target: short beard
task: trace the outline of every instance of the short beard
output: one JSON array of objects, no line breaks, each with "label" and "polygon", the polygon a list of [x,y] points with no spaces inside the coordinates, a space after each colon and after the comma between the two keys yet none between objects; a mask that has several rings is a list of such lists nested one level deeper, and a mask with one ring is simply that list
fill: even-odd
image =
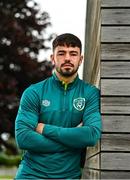
[{"label": "short beard", "polygon": [[56,68],[56,70],[61,76],[66,77],[70,77],[74,75],[78,70],[79,66],[77,68],[72,71],[69,71],[69,69],[65,71],[62,71],[61,67],[60,69],[58,68]]}]

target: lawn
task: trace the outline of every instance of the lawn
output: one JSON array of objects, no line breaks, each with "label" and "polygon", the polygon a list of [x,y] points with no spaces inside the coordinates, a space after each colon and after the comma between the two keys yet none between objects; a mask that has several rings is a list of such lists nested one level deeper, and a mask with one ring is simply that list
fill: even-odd
[{"label": "lawn", "polygon": [[12,176],[10,176],[6,175],[8,176],[3,175],[2,177],[0,174],[0,180],[13,180],[14,177]]}]

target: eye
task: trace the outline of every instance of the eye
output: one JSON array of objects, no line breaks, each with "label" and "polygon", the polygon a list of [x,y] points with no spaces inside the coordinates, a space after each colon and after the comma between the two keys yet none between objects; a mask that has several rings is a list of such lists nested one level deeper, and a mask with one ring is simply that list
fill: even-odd
[{"label": "eye", "polygon": [[65,53],[64,51],[59,51],[58,54],[59,56],[63,56]]},{"label": "eye", "polygon": [[75,52],[71,53],[71,56],[77,56],[77,54],[78,53]]},{"label": "eye", "polygon": [[61,52],[57,54],[61,56],[65,54]]}]

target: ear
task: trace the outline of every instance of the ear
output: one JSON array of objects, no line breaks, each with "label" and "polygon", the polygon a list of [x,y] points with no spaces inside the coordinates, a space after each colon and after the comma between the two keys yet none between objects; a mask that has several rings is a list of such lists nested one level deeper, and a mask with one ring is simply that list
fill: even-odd
[{"label": "ear", "polygon": [[83,56],[82,55],[80,56],[79,67],[81,65],[83,60]]},{"label": "ear", "polygon": [[51,59],[53,66],[55,64],[54,57],[53,53],[52,55],[51,53],[50,58]]}]

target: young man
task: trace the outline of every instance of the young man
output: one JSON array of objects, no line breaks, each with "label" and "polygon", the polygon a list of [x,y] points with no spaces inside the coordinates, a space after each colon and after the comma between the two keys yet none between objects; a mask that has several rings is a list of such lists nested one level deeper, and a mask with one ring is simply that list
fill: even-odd
[{"label": "young man", "polygon": [[100,138],[101,132],[101,118],[99,108],[99,90],[94,86],[80,80],[77,73],[79,67],[82,62],[83,57],[81,53],[82,46],[79,38],[72,34],[67,33],[57,36],[53,43],[53,54],[51,55],[51,59],[55,66],[53,76],[41,82],[32,85],[26,89],[21,98],[20,105],[16,119],[15,134],[16,132],[16,140],[19,148],[26,150],[23,158],[20,164],[15,178],[18,179],[80,179],[81,175],[80,161],[82,149],[89,146],[94,146]]}]

